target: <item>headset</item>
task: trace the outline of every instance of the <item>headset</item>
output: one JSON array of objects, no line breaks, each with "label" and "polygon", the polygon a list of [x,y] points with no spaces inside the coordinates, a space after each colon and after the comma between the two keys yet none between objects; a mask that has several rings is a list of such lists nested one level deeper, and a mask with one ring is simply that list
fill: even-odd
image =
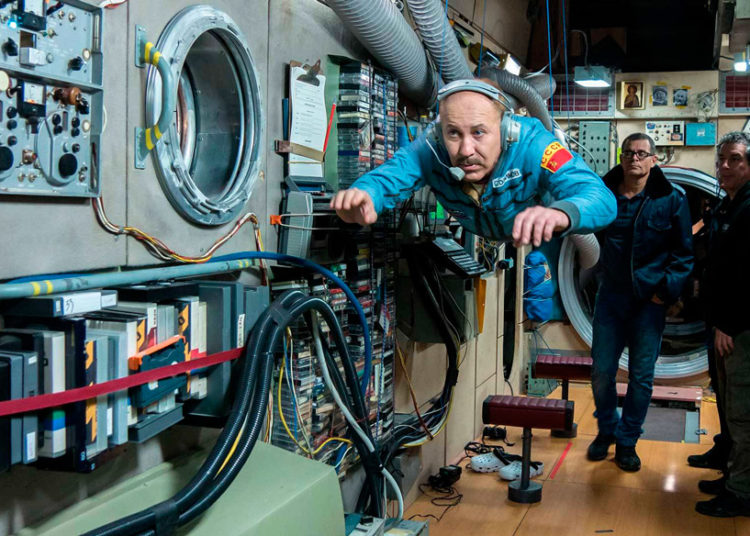
[{"label": "headset", "polygon": [[[521,127],[520,123],[512,118],[513,109],[506,95],[501,91],[491,85],[476,79],[459,79],[445,85],[438,92],[438,101],[441,101],[450,95],[462,91],[471,91],[482,94],[501,104],[505,110],[500,124],[501,146],[501,151],[505,152],[511,144],[518,141]],[[459,167],[452,167],[443,163],[432,144],[426,139],[428,145],[438,161],[442,166],[448,169],[452,177],[459,182],[465,178],[465,172]],[[442,133],[437,124],[435,133],[436,137],[442,137]]]}]

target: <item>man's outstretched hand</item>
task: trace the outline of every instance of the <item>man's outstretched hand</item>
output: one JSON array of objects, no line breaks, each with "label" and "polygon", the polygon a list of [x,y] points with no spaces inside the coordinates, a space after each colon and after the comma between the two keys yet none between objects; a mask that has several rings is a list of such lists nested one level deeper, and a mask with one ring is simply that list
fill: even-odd
[{"label": "man's outstretched hand", "polygon": [[542,241],[550,241],[555,231],[563,231],[570,226],[570,220],[568,216],[565,212],[555,209],[539,206],[535,206],[526,209],[518,214],[515,218],[512,233],[515,246],[532,244],[537,247],[541,245]]},{"label": "man's outstretched hand", "polygon": [[331,201],[330,207],[335,210],[340,218],[347,223],[357,223],[360,225],[369,225],[375,223],[378,216],[375,210],[374,205],[370,196],[366,191],[355,188],[338,191]]}]

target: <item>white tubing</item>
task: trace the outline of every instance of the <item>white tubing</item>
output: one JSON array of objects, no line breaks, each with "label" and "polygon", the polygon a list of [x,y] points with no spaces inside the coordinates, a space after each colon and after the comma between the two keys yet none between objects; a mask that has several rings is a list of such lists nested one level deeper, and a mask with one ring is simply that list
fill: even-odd
[{"label": "white tubing", "polygon": [[[341,410],[347,421],[364,443],[367,448],[371,453],[375,453],[375,448],[367,435],[351,413],[336,389],[331,378],[324,355],[318,327],[319,321],[317,312],[313,312],[312,317],[312,325],[313,337],[317,356],[325,382],[335,401]],[[392,488],[397,499],[398,503],[398,514],[397,521],[400,521],[403,517],[404,506],[403,497],[399,488],[395,480],[385,467],[381,467],[381,473]]]},{"label": "white tubing", "polygon": [[594,267],[598,262],[600,254],[600,247],[596,236],[592,234],[583,235],[577,234],[570,235],[570,239],[574,244],[578,253],[578,261],[582,269],[589,269]]}]

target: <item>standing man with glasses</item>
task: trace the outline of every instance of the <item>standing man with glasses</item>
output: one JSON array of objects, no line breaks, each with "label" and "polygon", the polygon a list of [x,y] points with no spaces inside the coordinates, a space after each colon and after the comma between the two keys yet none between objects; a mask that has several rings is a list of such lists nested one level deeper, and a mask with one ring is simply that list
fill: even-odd
[{"label": "standing man with glasses", "polygon": [[[607,173],[603,180],[617,198],[617,215],[615,221],[603,231],[601,239],[602,251],[598,267],[601,279],[594,312],[592,354],[593,361],[592,386],[596,409],[594,414],[598,422],[598,435],[588,448],[587,457],[593,461],[606,459],[611,444],[616,444],[615,462],[624,471],[638,471],[642,465],[635,449],[651,398],[655,363],[659,354],[667,307],[677,301],[693,266],[691,218],[685,195],[672,186],[656,163],[654,140],[642,132],[627,136],[622,145],[621,163]],[[616,376],[620,357],[626,345],[629,350],[629,381],[621,417],[617,411]]]}]

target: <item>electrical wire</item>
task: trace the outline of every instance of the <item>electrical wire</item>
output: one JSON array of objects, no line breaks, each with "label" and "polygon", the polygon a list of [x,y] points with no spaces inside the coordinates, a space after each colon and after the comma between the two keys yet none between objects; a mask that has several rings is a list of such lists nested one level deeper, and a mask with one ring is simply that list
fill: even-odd
[{"label": "electrical wire", "polygon": [[407,371],[403,354],[398,344],[396,344],[396,351],[409,389],[416,415],[421,425],[431,440],[435,438],[434,437],[425,422],[419,410],[419,406],[417,401],[412,382]]},{"label": "electrical wire", "polygon": [[105,0],[101,2],[100,2],[98,6],[100,8],[114,9],[115,8],[127,2],[129,0]]},{"label": "electrical wire", "polygon": [[102,197],[92,198],[92,203],[97,219],[104,229],[115,235],[128,235],[142,242],[154,256],[164,261],[174,260],[185,263],[203,263],[209,261],[217,250],[238,233],[241,227],[251,221],[255,228],[259,228],[258,219],[254,213],[248,212],[240,218],[229,232],[219,239],[202,255],[194,257],[178,254],[159,239],[135,227],[129,226],[116,226],[107,217],[104,208]]},{"label": "electrical wire", "polygon": [[[549,68],[549,79],[550,87],[553,87],[552,60],[551,32],[550,10],[549,5],[549,0],[546,0],[546,8],[547,36],[548,46]],[[554,120],[554,95],[550,93],[550,117]]]},{"label": "electrical wire", "polygon": [[[298,441],[295,435],[291,431],[284,415],[281,395],[283,382],[284,372],[286,365],[286,351],[284,351],[281,365],[279,369],[279,375],[277,397],[278,414],[284,428],[289,437],[297,446],[301,450],[307,455],[311,456],[311,449],[306,448],[301,444]],[[310,448],[309,440],[303,433],[303,436],[306,440]],[[297,411],[296,404],[295,405],[295,411]]]},{"label": "electrical wire", "polygon": [[[376,449],[368,436],[354,417],[333,384],[325,357],[319,332],[317,313],[312,313],[313,335],[315,347],[322,374],[331,394],[351,428],[361,439],[371,453],[375,453]],[[403,497],[399,487],[392,475],[388,471],[381,463],[380,469],[383,476],[391,486],[399,505],[398,520],[402,520],[404,508]]]}]

